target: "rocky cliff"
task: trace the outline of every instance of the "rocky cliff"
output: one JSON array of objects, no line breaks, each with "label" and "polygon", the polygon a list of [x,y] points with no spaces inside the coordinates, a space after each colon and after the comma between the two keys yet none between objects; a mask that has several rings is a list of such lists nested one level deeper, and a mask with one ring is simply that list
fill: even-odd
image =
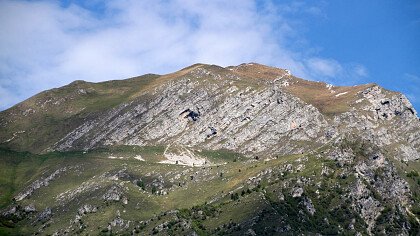
[{"label": "rocky cliff", "polygon": [[[306,81],[295,77],[285,70],[250,63],[228,68],[206,65],[195,65],[172,74],[157,77],[147,84],[138,86],[120,102],[93,112],[89,111],[86,106],[74,108],[68,107],[80,99],[92,101],[91,107],[95,105],[97,94],[113,93],[114,87],[104,92],[97,89],[98,85],[82,82],[76,82],[55,91],[48,91],[2,113],[1,118],[2,135],[0,142],[4,145],[37,152],[79,150],[88,150],[104,146],[121,145],[134,145],[138,146],[178,144],[190,147],[210,149],[226,149],[250,155],[262,153],[272,155],[298,153],[308,149],[318,147],[343,134],[353,133],[380,146],[392,146],[393,150],[403,153],[399,157],[406,160],[418,158],[420,126],[416,112],[404,95],[389,91],[372,84],[350,87],[337,87],[323,83]],[[47,125],[66,132],[51,134],[48,141],[40,145],[36,142],[30,143],[32,139],[36,139]],[[30,122],[40,116],[45,126]],[[62,109],[66,109],[63,121],[61,115]],[[133,80],[146,80],[142,77]],[[68,128],[66,122],[70,123]]]}]

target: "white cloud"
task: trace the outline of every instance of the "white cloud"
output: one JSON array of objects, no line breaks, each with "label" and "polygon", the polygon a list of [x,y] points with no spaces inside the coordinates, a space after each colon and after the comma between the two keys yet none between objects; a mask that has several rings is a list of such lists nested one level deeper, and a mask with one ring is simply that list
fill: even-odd
[{"label": "white cloud", "polygon": [[314,57],[306,60],[306,66],[309,70],[308,74],[312,77],[309,78],[318,78],[324,81],[329,82],[334,84],[345,85],[352,85],[357,83],[363,78],[368,77],[368,71],[364,66],[359,64],[349,63],[344,64],[337,61],[333,59],[329,59],[321,58]]},{"label": "white cloud", "polygon": [[420,76],[418,76],[414,74],[408,73],[404,73],[402,77],[407,83],[408,81],[408,87],[405,82],[404,85],[406,86],[401,86],[400,89],[408,98],[412,103],[417,104],[420,102],[419,100],[420,90]]},{"label": "white cloud", "polygon": [[408,73],[406,73],[402,76],[404,77],[410,81],[415,82],[420,82],[420,77],[416,75]]},{"label": "white cloud", "polygon": [[408,99],[409,99],[411,103],[415,103],[418,102],[417,99],[416,95],[409,93],[406,94],[406,95]]},{"label": "white cloud", "polygon": [[338,74],[342,73],[343,68],[342,67],[338,62],[332,59],[312,58],[308,60],[307,59],[307,64],[310,70],[314,73],[321,76],[331,77],[335,77],[339,75]]},{"label": "white cloud", "polygon": [[355,75],[359,77],[368,77],[368,73],[367,69],[362,65],[358,64],[356,65],[354,65],[353,70]]},{"label": "white cloud", "polygon": [[[86,8],[73,4],[67,7],[60,6],[58,1],[0,1],[0,110],[8,107],[40,91],[69,83],[74,80],[101,81],[113,79],[121,79],[146,73],[168,73],[198,62],[216,64],[224,66],[253,61],[290,69],[296,75],[311,80],[323,75],[329,78],[345,75],[354,68],[354,74],[362,77],[368,74],[363,67],[344,66],[335,60],[322,58],[316,55],[289,50],[287,46],[292,40],[299,40],[297,31],[284,14],[284,6],[278,6],[273,2],[264,2],[264,6],[258,6],[254,0],[212,1],[179,0],[161,1],[137,1],[133,0],[97,1],[105,11],[101,13],[93,12]],[[322,15],[321,9],[314,7],[311,14]],[[290,12],[305,6],[299,4],[291,6]],[[312,50],[306,47],[305,52]]]}]

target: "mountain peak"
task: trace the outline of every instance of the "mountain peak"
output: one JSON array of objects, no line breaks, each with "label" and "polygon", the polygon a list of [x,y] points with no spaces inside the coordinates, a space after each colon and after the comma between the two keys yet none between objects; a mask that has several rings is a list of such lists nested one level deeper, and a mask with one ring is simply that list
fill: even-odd
[{"label": "mountain peak", "polygon": [[272,79],[270,80],[276,79],[283,76],[289,76],[291,75],[289,71],[285,69],[281,69],[260,64],[256,63],[244,63],[237,66],[233,66],[225,67],[231,71],[245,77],[260,79]]}]

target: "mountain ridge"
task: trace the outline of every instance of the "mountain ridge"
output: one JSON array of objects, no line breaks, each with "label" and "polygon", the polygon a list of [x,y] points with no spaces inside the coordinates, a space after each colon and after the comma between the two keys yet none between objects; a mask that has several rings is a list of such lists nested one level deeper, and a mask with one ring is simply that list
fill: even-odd
[{"label": "mountain ridge", "polygon": [[[209,69],[206,73],[210,74],[212,70],[222,73],[222,75],[231,76],[243,75],[239,79],[238,84],[244,86],[253,86],[257,88],[263,86],[277,86],[263,83],[281,83],[279,91],[289,93],[308,104],[313,106],[326,116],[336,113],[344,113],[350,109],[349,104],[355,101],[358,93],[367,88],[376,87],[381,90],[383,89],[374,84],[368,84],[364,85],[343,87],[330,85],[320,82],[306,81],[293,76],[287,70],[269,67],[254,63],[248,63],[233,67],[227,67],[225,68],[213,65],[197,64],[187,67],[176,72],[165,75],[157,75],[149,74],[124,80],[110,81],[97,83],[73,82],[66,86],[41,93],[1,113],[0,118],[2,124],[6,122],[13,122],[12,119],[7,120],[8,113],[19,112],[25,116],[36,110],[34,107],[34,100],[37,100],[37,105],[43,107],[57,96],[55,103],[60,105],[63,100],[67,99],[71,100],[80,95],[86,95],[87,105],[92,107],[93,111],[98,110],[109,109],[119,104],[133,102],[137,96],[147,93],[153,93],[151,91],[166,83],[175,82],[185,76],[189,76],[193,71],[197,71]],[[84,109],[90,110],[75,103],[75,111],[68,109],[63,112],[68,114],[65,118],[82,114]],[[389,91],[383,90],[391,96],[401,96],[405,102],[407,109],[409,109],[416,115],[415,110],[403,95]],[[76,91],[70,91],[69,97],[59,98],[61,93],[66,93],[66,89],[76,89]],[[4,144],[5,140],[15,137],[10,132],[8,137],[0,137],[0,143]],[[61,114],[53,114],[49,115],[54,119],[57,115],[61,120]],[[15,130],[15,132],[21,132],[25,131],[24,126],[19,130]],[[3,130],[3,134],[7,133],[7,130]],[[261,75],[261,79],[255,76]],[[47,118],[42,117],[43,121]],[[49,98],[43,98],[44,95]],[[102,102],[103,108],[100,107]],[[0,126],[4,129],[4,125]],[[180,112],[185,109],[180,109]],[[27,151],[34,150],[33,148]],[[230,83],[235,82],[231,80]]]},{"label": "mountain ridge", "polygon": [[307,81],[292,75],[289,70],[270,67],[254,63],[246,63],[236,66],[221,67],[214,65],[196,64],[166,75],[148,74],[128,79],[94,83],[75,81],[63,87],[42,92],[7,110],[0,113],[0,163],[4,172],[0,174],[0,234],[90,234],[225,235],[343,234],[356,235],[417,235],[420,231],[420,176],[420,122],[415,109],[403,94],[384,89],[375,84],[352,86],[334,86],[323,82]]}]

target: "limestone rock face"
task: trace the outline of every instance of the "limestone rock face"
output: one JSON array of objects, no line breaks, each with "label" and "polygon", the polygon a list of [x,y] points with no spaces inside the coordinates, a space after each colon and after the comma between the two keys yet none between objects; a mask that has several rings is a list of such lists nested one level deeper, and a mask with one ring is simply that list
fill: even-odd
[{"label": "limestone rock face", "polygon": [[383,89],[378,86],[374,86],[360,92],[363,98],[356,101],[358,106],[351,110],[335,117],[334,126],[341,128],[341,133],[351,133],[355,134],[359,137],[375,144],[383,148],[387,147],[394,154],[396,158],[403,161],[416,160],[420,159],[420,141],[418,138],[420,134],[419,118],[417,117],[417,113],[409,101],[404,95],[390,92]]},{"label": "limestone rock face", "polygon": [[[416,112],[404,95],[387,91],[375,85],[367,85],[352,87],[334,87],[318,83],[301,80],[280,69],[271,68],[272,72],[267,77],[257,78],[252,77],[260,68],[253,65],[244,65],[227,69],[221,67],[201,65],[193,67],[176,77],[169,80],[164,79],[151,89],[143,90],[133,99],[95,114],[61,137],[53,144],[45,149],[62,151],[75,150],[88,150],[104,146],[121,145],[134,145],[138,146],[178,144],[188,147],[208,149],[213,150],[226,149],[250,155],[262,153],[273,155],[299,153],[311,148],[315,148],[323,145],[333,138],[349,133],[358,133],[362,138],[371,140],[380,146],[393,146],[395,152],[403,153],[398,157],[404,160],[419,159],[420,127]],[[304,92],[312,86],[320,87],[311,98]],[[324,104],[327,98],[331,100]],[[332,111],[324,112],[327,108]]]},{"label": "limestone rock face", "polygon": [[210,149],[227,149],[247,153],[273,152],[282,154],[301,151],[303,147],[298,146],[297,142],[321,139],[314,145],[319,145],[326,141],[321,137],[327,124],[322,114],[313,106],[304,102],[281,89],[277,84],[266,85],[258,90],[248,86],[239,88],[233,84],[236,80],[230,80],[212,81],[217,78],[203,78],[193,70],[191,74],[198,77],[192,79],[185,77],[161,86],[154,94],[154,100],[148,101],[142,97],[128,104],[123,104],[101,115],[94,120],[87,121],[71,132],[53,146],[54,150],[89,149],[105,145],[142,145],[178,143],[186,146]]},{"label": "limestone rock face", "polygon": [[[61,99],[55,91],[43,93],[0,114],[2,134],[0,140],[1,144],[12,148],[21,146],[22,140],[29,139],[33,140],[40,128],[21,124],[15,118],[20,115],[27,119],[36,119],[51,112],[58,116],[56,109],[65,108],[60,117],[64,115],[65,122],[51,123],[52,128],[60,132],[51,132],[48,142],[37,145],[29,143],[26,150],[34,150],[38,152],[80,150],[89,150],[104,146],[121,145],[134,145],[139,146],[176,144],[188,147],[214,150],[225,149],[249,155],[262,154],[278,155],[304,152],[310,148],[320,147],[332,139],[349,133],[353,133],[380,146],[392,146],[394,153],[399,153],[398,158],[406,161],[419,158],[420,142],[420,124],[416,111],[404,95],[386,90],[374,84],[370,84],[350,87],[339,87],[323,83],[307,81],[295,77],[287,70],[269,67],[253,63],[224,68],[212,65],[197,64],[172,74],[160,76],[141,77],[120,82],[119,88],[112,84],[108,86],[125,96],[118,103],[111,102],[101,106],[94,104],[103,102],[108,97],[101,98],[109,93],[98,85],[82,82],[73,83],[63,88]],[[91,103],[96,110],[79,104],[72,104],[79,99],[85,104]],[[31,107],[34,99],[41,107]],[[75,108],[69,112],[69,107]],[[99,96],[96,100],[91,97]]]},{"label": "limestone rock face", "polygon": [[123,193],[122,189],[118,186],[112,186],[103,196],[102,198],[106,201],[120,201],[122,198]]}]

